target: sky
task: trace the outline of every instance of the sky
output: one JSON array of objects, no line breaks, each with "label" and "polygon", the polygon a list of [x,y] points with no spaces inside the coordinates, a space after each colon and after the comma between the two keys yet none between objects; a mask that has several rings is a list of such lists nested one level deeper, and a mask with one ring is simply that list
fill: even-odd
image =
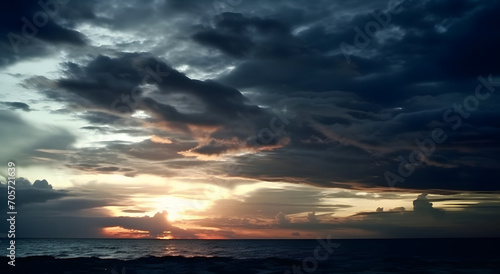
[{"label": "sky", "polygon": [[[500,187],[498,180],[500,141],[500,52],[500,1],[452,0],[402,1],[278,0],[274,1],[224,0],[206,1],[184,0],[110,1],[45,0],[39,1],[11,1],[0,10],[0,124],[1,132],[0,203],[7,204],[7,162],[16,164],[17,237],[140,238],[176,239],[331,238],[492,237],[500,237]],[[8,235],[5,221],[0,236]]]}]

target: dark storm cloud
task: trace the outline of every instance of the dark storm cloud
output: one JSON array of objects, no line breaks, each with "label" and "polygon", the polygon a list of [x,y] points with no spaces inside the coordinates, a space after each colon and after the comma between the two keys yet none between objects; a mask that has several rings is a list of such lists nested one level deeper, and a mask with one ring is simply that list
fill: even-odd
[{"label": "dark storm cloud", "polygon": [[[172,122],[208,125],[220,124],[220,121],[211,121],[217,119],[224,119],[220,116],[242,115],[260,112],[259,108],[246,104],[246,99],[238,90],[209,80],[205,81],[193,80],[168,66],[165,61],[158,59],[146,54],[134,53],[128,53],[116,58],[100,56],[84,67],[74,63],[68,63],[66,73],[69,77],[58,80],[58,86],[83,98],[95,105],[114,111],[120,112],[122,110],[114,107],[116,99],[121,104],[128,103],[119,96],[124,95],[129,95],[129,99],[134,106],[140,101],[144,101],[142,105],[148,109],[152,110],[165,119]],[[190,96],[194,96],[202,102],[208,113],[203,113],[208,117],[204,121],[204,115],[186,114],[180,113],[172,106],[166,105],[150,98],[146,99],[141,97],[142,90],[135,87],[148,84],[157,86],[160,94],[169,94],[177,92]],[[131,106],[127,111],[133,111]]]},{"label": "dark storm cloud", "polygon": [[[323,187],[335,187],[353,189],[364,189],[377,188],[389,191],[403,190],[417,192],[423,189],[427,189],[432,193],[454,193],[458,191],[498,191],[498,185],[491,183],[491,178],[495,178],[496,169],[478,167],[478,161],[472,166],[457,165],[456,167],[440,167],[424,165],[415,171],[413,175],[404,182],[396,185],[397,188],[390,189],[383,173],[388,170],[397,170],[399,162],[395,159],[398,155],[390,155],[393,159],[387,160],[385,156],[378,156],[370,154],[358,149],[342,148],[332,148],[324,152],[314,152],[303,150],[293,150],[283,149],[278,153],[267,153],[266,159],[249,156],[237,158],[237,164],[240,168],[236,174],[229,174],[240,177],[242,176],[267,181],[286,181],[300,183],[307,183]],[[484,158],[479,161],[489,161]],[[402,155],[409,155],[409,151]]]},{"label": "dark storm cloud", "polygon": [[[87,66],[83,67],[75,63],[67,63],[65,72],[68,77],[64,79],[60,79],[57,84],[61,88],[68,91],[89,103],[87,106],[97,106],[106,109],[117,111],[119,109],[111,109],[111,105],[116,99],[120,100],[120,95],[130,95],[132,89],[141,83],[141,75],[138,74],[140,69],[137,65],[133,63],[134,58],[139,56],[135,54],[131,54],[123,58],[112,59],[106,56],[100,56],[90,62]],[[61,98],[68,95],[60,94]],[[140,95],[140,90],[138,90],[136,95]],[[85,104],[85,102],[80,103]]]},{"label": "dark storm cloud", "polygon": [[102,215],[106,211],[101,209],[101,207],[108,206],[117,206],[115,205],[125,204],[112,198],[97,199],[89,197],[74,197],[76,193],[68,194],[69,197],[64,197],[41,203],[27,205],[22,208],[25,212],[25,216],[29,217],[46,215],[47,216],[66,216],[85,215],[89,212],[93,212]]},{"label": "dark storm cloud", "polygon": [[417,197],[417,199],[413,201],[414,211],[415,213],[420,214],[432,214],[436,215],[441,213],[441,211],[437,209],[433,208],[433,203],[432,203],[428,201],[427,194],[422,194]]},{"label": "dark storm cloud", "polygon": [[18,194],[16,198],[16,204],[20,207],[27,204],[32,203],[42,203],[54,199],[58,199],[62,197],[68,196],[67,192],[61,190],[57,191],[46,190],[40,189],[32,188],[30,189],[25,189],[18,191]]},{"label": "dark storm cloud", "polygon": [[[466,1],[455,1],[448,0],[444,1],[429,1],[423,5],[407,4],[400,16],[394,18],[394,24],[410,29],[409,33],[401,42],[396,50],[396,54],[408,54],[410,43],[414,45],[417,52],[412,53],[422,54],[425,59],[420,61],[439,66],[442,72],[442,76],[449,76],[455,78],[475,77],[484,74],[498,74],[500,71],[498,66],[499,54],[496,48],[500,47],[500,39],[492,34],[499,31],[499,19],[496,14],[500,7],[500,2],[496,1],[486,2]],[[443,28],[447,30],[442,34],[437,34],[436,29]],[[424,18],[433,18],[428,21]],[[425,13],[427,17],[421,17]],[[438,46],[433,48],[432,44]]]},{"label": "dark storm cloud", "polygon": [[[262,19],[257,17],[247,18],[241,14],[231,13],[224,13],[220,15],[225,19],[216,21],[216,29],[207,29],[201,30],[193,35],[193,39],[198,42],[205,45],[214,47],[231,56],[239,58],[256,56],[263,57],[287,57],[291,55],[297,55],[302,50],[299,46],[293,48],[293,39],[290,35],[290,31],[287,26],[275,20],[269,19]],[[260,40],[254,42],[253,38],[259,38]]]},{"label": "dark storm cloud", "polygon": [[[324,187],[390,189],[384,175],[386,171],[397,172],[400,155],[407,157],[417,147],[415,140],[423,140],[437,127],[443,128],[448,139],[436,148],[404,183],[398,183],[395,188],[417,192],[426,188],[431,193],[462,191],[498,191],[498,184],[490,183],[500,163],[496,158],[499,145],[498,102],[493,91],[470,117],[461,119],[460,129],[455,129],[453,123],[443,121],[443,114],[456,103],[463,103],[466,96],[472,95],[480,81],[477,76],[494,79],[488,88],[497,88],[499,54],[496,49],[500,44],[497,38],[499,1],[443,1],[403,1],[393,7],[386,1],[353,2],[327,1],[310,2],[306,1],[244,1],[240,5],[216,9],[208,3],[167,1],[162,3],[134,1],[120,10],[107,3],[98,4],[108,17],[93,16],[94,4],[88,4],[75,19],[136,37],[142,35],[151,53],[119,53],[121,44],[109,52],[66,64],[65,75],[46,93],[51,99],[66,103],[70,109],[90,108],[82,117],[93,125],[109,125],[119,127],[106,132],[118,130],[151,133],[151,126],[156,128],[156,134],[189,142],[183,149],[166,149],[170,154],[159,154],[159,145],[143,142],[127,150],[131,144],[108,144],[113,153],[99,155],[102,162],[82,163],[79,167],[83,170],[125,168],[106,156],[157,161],[173,161],[183,157],[224,155],[245,151],[260,154],[235,157],[242,169],[231,176],[262,180],[306,183]],[[285,127],[264,145],[258,142],[259,133],[272,127],[273,109],[285,108],[295,117],[273,124]],[[129,114],[141,109],[151,116],[141,125],[132,121]],[[216,74],[216,80],[197,80],[195,71]],[[383,24],[372,34],[365,34],[368,24]],[[347,52],[341,46],[344,42],[357,49]],[[361,47],[354,45],[358,38],[368,45]],[[36,82],[47,86],[47,79],[31,79]],[[178,68],[182,65],[188,67],[185,74]],[[178,160],[172,166],[182,165]]]},{"label": "dark storm cloud", "polygon": [[53,189],[52,185],[48,183],[48,181],[44,179],[40,180],[35,180],[33,183],[33,188],[38,189],[45,189],[49,190]]},{"label": "dark storm cloud", "polygon": [[[443,126],[449,141],[439,146],[426,162],[406,181],[396,187],[408,189],[433,189],[437,192],[449,190],[487,191],[498,190],[498,184],[487,183],[494,177],[499,164],[491,152],[498,150],[497,134],[499,130],[495,119],[488,114],[498,115],[498,100],[492,99],[481,102],[481,108],[473,113],[460,130],[450,129],[451,124],[443,123],[443,114],[456,103],[462,103],[465,97],[472,94],[479,83],[476,76],[498,75],[498,39],[491,34],[498,32],[498,17],[493,14],[500,9],[498,1],[486,2],[464,1],[403,1],[397,14],[392,14],[387,26],[380,28],[376,35],[367,37],[370,41],[368,46],[348,54],[353,63],[348,63],[339,45],[343,42],[353,44],[356,34],[354,26],[364,30],[369,22],[377,22],[372,13],[383,14],[384,7],[361,7],[340,24],[328,29],[323,23],[309,24],[301,32],[292,31],[302,24],[300,16],[293,22],[277,12],[257,17],[244,14],[228,14],[227,20],[208,26],[194,34],[193,39],[203,45],[217,49],[229,56],[240,60],[239,65],[229,73],[220,77],[220,81],[242,88],[260,91],[253,98],[261,103],[286,105],[292,112],[300,113],[299,119],[285,129],[292,140],[286,148],[259,158],[245,156],[238,159],[242,167],[240,175],[266,180],[307,182],[323,186],[358,188],[389,186],[383,175],[384,171],[397,169],[399,155],[408,155],[416,146],[414,139],[423,140],[436,126]],[[259,28],[256,22],[273,22],[280,27],[274,36]],[[352,100],[345,103],[339,93],[324,98],[323,93],[339,90],[349,93]],[[281,46],[281,41],[287,41],[280,53],[294,53],[283,56],[279,54],[263,54],[267,50]],[[426,98],[417,106],[409,103]],[[439,106],[428,105],[429,102],[441,102]],[[280,98],[278,103],[265,98]],[[310,90],[306,97],[300,94]],[[314,102],[311,97],[322,98]]]},{"label": "dark storm cloud", "polygon": [[[363,231],[374,237],[426,237],[475,236],[480,226],[486,236],[498,236],[499,227],[490,221],[498,219],[498,199],[479,195],[500,191],[496,178],[500,165],[499,89],[500,1],[449,0],[401,1],[390,11],[390,1],[333,1],[327,0],[225,1],[224,7],[212,1],[133,1],[68,1],[42,27],[32,19],[38,11],[47,12],[35,1],[19,1],[4,5],[0,14],[0,68],[35,57],[64,56],[62,74],[35,76],[24,80],[23,87],[35,90],[65,108],[55,112],[86,123],[80,130],[97,138],[92,147],[80,148],[74,146],[76,134],[57,127],[35,126],[22,119],[31,108],[42,109],[34,102],[8,98],[1,105],[17,111],[0,110],[0,127],[9,129],[0,135],[3,163],[15,156],[22,167],[53,162],[90,174],[119,174],[132,177],[146,173],[167,178],[182,177],[185,183],[200,183],[199,174],[207,175],[204,183],[215,183],[211,176],[226,176],[223,187],[231,188],[238,184],[262,181],[308,184],[323,188],[341,188],[380,192],[359,196],[347,191],[331,194],[301,189],[257,190],[240,200],[224,199],[216,201],[201,215],[208,217],[190,223],[219,228],[223,237],[237,237],[236,229],[290,229],[289,235],[307,235],[308,231],[332,232]],[[18,200],[28,218],[21,219],[19,235],[37,237],[99,237],[102,228],[116,226],[127,229],[147,231],[153,237],[170,230],[174,236],[193,238],[195,233],[177,228],[168,222],[166,211],[150,217],[108,217],[107,206],[120,206],[123,213],[144,213],[146,209],[137,207],[126,195],[181,195],[205,198],[199,189],[171,194],[166,186],[131,189],[104,184],[73,187],[66,191],[56,190],[45,180],[30,181],[19,178]],[[325,204],[323,199],[403,199],[401,192],[448,194],[440,198],[431,198],[424,193],[415,199],[412,208],[376,209],[341,218],[331,214],[350,206],[337,203]],[[383,174],[388,171],[398,174],[402,156],[406,158],[437,128],[441,128],[448,138],[434,147],[412,174],[391,188]],[[458,116],[456,104],[475,103],[468,96],[477,96],[476,88],[482,83],[481,95],[487,94],[469,114]],[[139,141],[105,141],[115,135],[143,138]],[[462,209],[456,212],[438,208],[438,202]],[[463,198],[459,193],[475,191],[478,196]],[[16,52],[9,37],[20,43]],[[384,25],[370,32],[369,24]],[[222,167],[226,160],[233,163],[231,169]],[[446,120],[445,113],[456,108]]]},{"label": "dark storm cloud", "polygon": [[[22,177],[15,179],[15,185],[9,184],[15,187],[16,192],[16,196],[15,203],[17,207],[23,207],[29,204],[37,203],[44,203],[51,200],[55,200],[70,196],[72,196],[65,190],[54,190],[52,187],[45,179],[41,180],[36,180],[33,184],[28,180]],[[3,204],[7,204],[7,196],[5,195],[0,198],[0,202]],[[7,187],[4,183],[0,185],[0,190],[7,193]]]},{"label": "dark storm cloud", "polygon": [[[127,53],[115,58],[100,56],[84,66],[73,63],[66,63],[66,77],[57,81],[58,90],[57,95],[49,95],[53,98],[60,98],[68,102],[70,106],[75,104],[83,107],[98,108],[102,111],[87,111],[84,118],[93,123],[110,123],[124,118],[124,114],[142,109],[154,117],[147,120],[161,128],[170,129],[190,135],[194,138],[201,138],[200,129],[207,128],[212,131],[207,140],[189,152],[193,154],[219,155],[231,151],[259,145],[255,140],[259,129],[265,127],[273,117],[271,112],[253,105],[238,90],[211,80],[200,81],[192,79],[173,69],[163,61],[147,54]],[[278,146],[280,138],[274,138],[273,142],[261,145]],[[178,105],[187,103],[192,105],[190,109]],[[143,90],[149,88],[157,88],[145,94]]]},{"label": "dark storm cloud", "polygon": [[30,106],[28,104],[20,102],[0,102],[0,104],[4,105],[10,108],[16,110],[14,109],[19,109],[27,112],[31,111]]},{"label": "dark storm cloud", "polygon": [[[298,52],[280,61],[280,54],[268,56],[251,55],[235,70],[223,78],[229,83],[241,87],[283,86],[293,90],[303,90],[326,91],[337,89],[354,91],[364,98],[380,102],[390,102],[415,95],[417,91],[413,85],[420,83],[448,80],[467,82],[481,74],[498,73],[497,67],[498,53],[495,49],[500,41],[490,35],[497,32],[498,18],[493,15],[499,7],[497,1],[486,2],[461,1],[460,5],[453,1],[429,1],[421,3],[416,1],[405,1],[401,6],[401,13],[393,14],[386,29],[381,28],[380,33],[390,28],[399,28],[402,34],[394,40],[384,41],[376,37],[367,37],[371,41],[367,47],[360,50],[361,55],[351,56],[354,61],[351,65],[345,64],[344,56],[340,51],[336,56],[330,53],[341,50],[338,45],[342,42],[353,44],[356,33],[352,28],[357,27],[363,30],[368,22],[376,22],[369,9],[359,12],[344,28],[326,31],[325,26],[319,23],[300,32],[296,35],[287,34],[297,43],[286,42],[287,51],[293,52],[293,47],[298,43],[308,50]],[[219,48],[224,52],[236,42],[226,39],[215,39],[218,41],[209,45]],[[231,29],[225,30],[222,24],[217,24],[212,33],[231,33]],[[280,46],[280,36],[270,36],[272,46]],[[265,39],[265,35],[256,30],[251,37],[255,39]],[[396,71],[392,68],[404,60],[406,64]],[[376,55],[368,58],[365,51],[373,51]],[[242,14],[240,21],[251,20]],[[301,21],[294,21],[293,26],[300,26]],[[257,47],[266,48],[264,43],[259,43]],[[373,74],[368,79],[359,76]],[[441,25],[447,30],[440,34]],[[460,72],[456,69],[465,69],[470,72]],[[264,73],[271,70],[275,72],[271,75]],[[246,36],[245,32],[240,32],[239,37]],[[383,11],[375,10],[378,14]]]},{"label": "dark storm cloud", "polygon": [[[68,27],[74,18],[67,17],[71,14],[74,15],[82,13],[76,10],[72,10],[72,6],[79,6],[76,4],[66,5],[65,1],[46,1],[23,0],[3,3],[0,13],[0,66],[4,66],[25,58],[36,57],[43,56],[52,51],[49,45],[57,45],[66,44],[80,46],[84,46],[86,43],[84,35]],[[60,14],[65,17],[66,21],[61,21]],[[88,14],[93,11],[87,10]]]}]

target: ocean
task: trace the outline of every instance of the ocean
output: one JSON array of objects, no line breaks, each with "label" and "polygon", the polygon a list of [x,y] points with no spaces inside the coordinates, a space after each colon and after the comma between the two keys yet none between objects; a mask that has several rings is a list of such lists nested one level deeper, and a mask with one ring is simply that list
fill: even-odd
[{"label": "ocean", "polygon": [[[0,273],[108,273],[119,274],[146,273],[500,273],[500,239],[364,239],[348,240],[344,239],[302,240],[168,240],[124,239],[16,239],[16,266],[6,265],[10,259],[5,256],[1,262]],[[7,239],[2,239],[2,245],[8,247]],[[6,248],[3,249],[7,256]]]}]

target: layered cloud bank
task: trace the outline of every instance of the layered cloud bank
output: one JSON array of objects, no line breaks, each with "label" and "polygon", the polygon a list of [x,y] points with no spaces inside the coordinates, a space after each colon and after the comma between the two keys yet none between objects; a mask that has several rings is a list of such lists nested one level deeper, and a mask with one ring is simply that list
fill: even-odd
[{"label": "layered cloud bank", "polygon": [[[0,135],[0,142],[10,144],[0,158],[3,162],[14,160],[31,173],[22,175],[34,181],[43,176],[49,181],[38,181],[20,191],[37,198],[18,198],[40,216],[69,217],[94,224],[91,236],[107,227],[106,233],[163,237],[166,230],[176,237],[200,237],[211,233],[228,237],[245,236],[235,230],[286,229],[287,236],[344,228],[383,236],[398,235],[399,223],[413,228],[423,218],[430,224],[439,216],[449,217],[444,227],[456,226],[461,218],[493,214],[500,185],[494,183],[498,169],[499,105],[496,92],[500,87],[499,41],[498,37],[500,1],[373,1],[355,4],[338,1],[217,1],[213,3],[198,1],[109,1],[21,1],[5,5],[0,17],[0,67],[6,92],[0,99],[0,126],[11,129]],[[178,227],[171,224],[182,213],[194,218]],[[76,211],[58,214],[58,205],[73,204]],[[420,193],[429,193],[443,209],[435,208],[424,194],[412,202]],[[387,223],[382,232],[370,227],[377,222]],[[473,229],[463,225],[464,235]],[[29,201],[37,201],[41,206],[31,206]],[[342,217],[336,224],[334,212]]]}]

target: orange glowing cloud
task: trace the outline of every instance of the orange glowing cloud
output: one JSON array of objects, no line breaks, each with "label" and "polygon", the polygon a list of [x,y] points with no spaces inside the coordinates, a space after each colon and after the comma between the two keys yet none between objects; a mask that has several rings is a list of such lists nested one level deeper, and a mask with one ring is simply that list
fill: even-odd
[{"label": "orange glowing cloud", "polygon": [[147,238],[166,239],[174,239],[170,231],[166,231],[163,233],[155,237],[151,235],[148,231],[124,228],[119,226],[114,226],[112,227],[106,227],[102,228],[101,232],[105,237],[110,238],[115,238],[138,239]]},{"label": "orange glowing cloud", "polygon": [[153,135],[150,139],[152,142],[162,144],[170,144],[173,142],[170,139],[161,137],[156,135]]},{"label": "orange glowing cloud", "polygon": [[149,238],[150,236],[149,232],[147,231],[131,229],[127,229],[119,226],[114,226],[112,227],[106,227],[102,228],[101,232],[105,237],[116,238]]},{"label": "orange glowing cloud", "polygon": [[237,139],[238,138],[226,139],[199,138],[198,142],[198,146],[178,153],[187,157],[195,157],[199,160],[213,160],[218,159],[222,156],[232,155],[246,153],[257,153],[261,151],[272,151],[283,147],[290,143],[290,137],[284,137],[279,140],[277,144],[257,146],[248,145],[246,141]]}]

